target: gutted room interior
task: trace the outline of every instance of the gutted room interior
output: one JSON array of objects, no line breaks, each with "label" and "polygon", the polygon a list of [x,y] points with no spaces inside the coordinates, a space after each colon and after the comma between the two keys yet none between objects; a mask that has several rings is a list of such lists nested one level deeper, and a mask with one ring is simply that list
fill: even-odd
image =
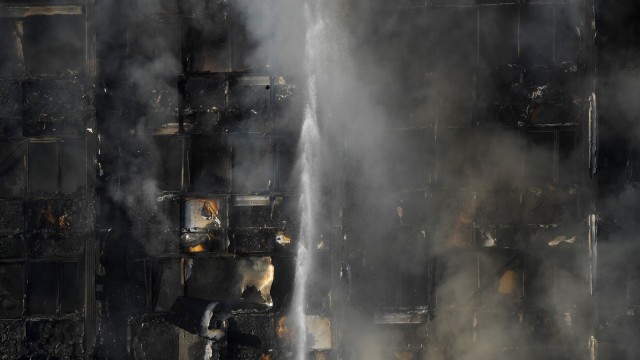
[{"label": "gutted room interior", "polygon": [[309,1],[287,0],[0,0],[0,359],[427,359],[431,360],[524,359],[638,359],[640,268],[636,262],[640,173],[639,118],[640,70],[640,0],[495,0]]}]

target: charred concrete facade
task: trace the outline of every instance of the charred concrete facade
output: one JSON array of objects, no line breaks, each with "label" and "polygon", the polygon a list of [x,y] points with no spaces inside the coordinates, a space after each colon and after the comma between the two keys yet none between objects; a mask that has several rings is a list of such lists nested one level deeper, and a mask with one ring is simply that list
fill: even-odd
[{"label": "charred concrete facade", "polygon": [[[321,108],[321,130],[327,137],[317,236],[311,240],[314,261],[304,306],[308,359],[635,359],[639,269],[635,266],[638,165],[636,100],[640,2],[625,0],[614,5],[580,0],[552,1],[406,0],[392,3],[348,1],[335,7],[340,31],[349,38],[353,85],[335,74],[325,74],[335,85],[361,93],[336,106]],[[135,1],[4,1],[0,1],[0,359],[283,359],[295,357],[296,332],[290,321],[299,230],[300,168],[296,166],[305,98],[299,49],[278,37],[289,2],[139,0]],[[318,103],[337,101],[322,93]]]},{"label": "charred concrete facade", "polygon": [[[380,358],[473,359],[543,358],[558,359],[588,358],[597,351],[589,341],[595,330],[594,303],[595,192],[596,112],[594,45],[595,21],[593,2],[461,2],[384,6],[371,12],[372,26],[361,33],[375,68],[387,63],[396,65],[388,78],[381,77],[377,100],[392,109],[393,120],[384,122],[380,146],[391,144],[380,161],[381,173],[393,173],[387,182],[371,182],[369,188],[357,179],[358,163],[348,164],[346,178],[349,199],[344,230],[352,239],[347,245],[347,255],[358,259],[359,268],[351,280],[357,307],[367,304],[380,331],[371,338],[390,340],[376,351],[385,353]],[[346,343],[357,344],[359,340],[346,336]],[[403,92],[403,96],[388,95],[394,91]],[[389,248],[375,245],[387,241]],[[357,128],[351,136],[357,142]]]},{"label": "charred concrete facade", "polygon": [[0,8],[1,86],[0,94],[2,186],[0,260],[1,336],[0,357],[7,359],[28,358],[80,358],[89,354],[96,329],[93,289],[95,263],[95,186],[93,164],[95,157],[95,112],[93,108],[94,59],[93,48],[87,36],[89,12],[80,4],[67,4],[63,6],[27,6],[2,4]]}]

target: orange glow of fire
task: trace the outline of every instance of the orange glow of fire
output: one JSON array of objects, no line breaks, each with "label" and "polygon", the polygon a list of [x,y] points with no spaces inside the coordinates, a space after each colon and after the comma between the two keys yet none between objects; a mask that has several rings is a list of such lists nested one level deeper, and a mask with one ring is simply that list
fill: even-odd
[{"label": "orange glow of fire", "polygon": [[278,338],[285,340],[291,341],[293,338],[293,334],[287,325],[287,318],[286,316],[282,316],[278,321],[277,330],[277,334]]},{"label": "orange glow of fire", "polygon": [[41,218],[49,224],[56,225],[59,230],[63,230],[67,225],[66,219],[66,215],[64,214],[56,218],[53,208],[51,204],[47,204],[47,205],[43,207],[39,210]]},{"label": "orange glow of fire", "polygon": [[206,250],[204,246],[201,244],[199,244],[193,247],[189,247],[187,251],[191,253],[203,252]]},{"label": "orange glow of fire", "polygon": [[209,199],[198,199],[201,201],[205,204],[206,209],[213,215],[218,216],[219,214],[219,210],[220,206],[218,201]]},{"label": "orange glow of fire", "polygon": [[56,222],[55,216],[53,214],[53,210],[51,205],[50,204],[45,207],[41,208],[40,211],[41,214],[46,220],[48,222],[51,224],[55,224]]},{"label": "orange glow of fire", "polygon": [[395,358],[398,360],[410,360],[414,359],[414,353],[410,352],[402,351],[404,352],[396,352],[395,354]]},{"label": "orange glow of fire", "polygon": [[477,203],[475,194],[470,202],[465,202],[453,226],[453,228],[449,238],[449,244],[455,247],[464,247],[467,245],[465,240],[467,236],[466,237],[467,226],[472,222],[476,212],[477,207]]}]

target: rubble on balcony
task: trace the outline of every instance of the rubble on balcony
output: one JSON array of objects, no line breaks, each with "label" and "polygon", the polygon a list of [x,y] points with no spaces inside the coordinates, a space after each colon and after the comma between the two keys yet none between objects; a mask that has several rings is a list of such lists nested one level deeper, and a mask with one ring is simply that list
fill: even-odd
[{"label": "rubble on balcony", "polygon": [[86,119],[85,110],[87,105],[83,85],[78,77],[70,79],[35,79],[26,81],[23,86],[24,108],[23,114],[24,124],[24,135],[29,136],[54,135],[80,135],[84,133]]},{"label": "rubble on balcony", "polygon": [[402,311],[396,312],[379,312],[375,314],[375,324],[384,324],[388,325],[395,324],[415,324],[426,323],[428,319],[428,308],[419,308],[415,310]]},{"label": "rubble on balcony", "polygon": [[235,196],[232,200],[232,205],[229,211],[229,229],[230,251],[242,253],[261,252],[270,252],[276,250],[292,251],[291,240],[292,233],[295,229],[296,220],[294,216],[294,199],[259,195],[251,195],[249,196]]},{"label": "rubble on balcony", "polygon": [[177,80],[171,79],[162,79],[153,84],[140,84],[139,92],[144,93],[139,97],[147,101],[138,104],[138,110],[143,121],[145,131],[149,133],[160,135],[167,134],[174,134],[178,133],[178,123],[181,95],[178,90]]},{"label": "rubble on balcony", "polygon": [[227,79],[220,74],[219,76],[201,77],[190,78],[185,85],[185,108],[184,112],[185,120],[185,131],[192,133],[210,133],[223,132],[228,129],[228,125],[226,121],[227,103],[227,99],[229,91]]},{"label": "rubble on balcony", "polygon": [[579,117],[585,101],[579,98],[577,64],[569,62],[557,65],[540,65],[532,67],[525,67],[515,64],[503,65],[483,70],[479,73],[478,86],[478,120],[480,124],[490,126],[496,124],[501,124],[507,126],[561,126],[580,124]]}]

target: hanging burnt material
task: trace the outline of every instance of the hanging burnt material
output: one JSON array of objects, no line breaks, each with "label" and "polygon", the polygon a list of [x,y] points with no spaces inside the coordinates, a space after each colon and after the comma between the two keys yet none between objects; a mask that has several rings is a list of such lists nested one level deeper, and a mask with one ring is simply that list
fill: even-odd
[{"label": "hanging burnt material", "polygon": [[219,341],[225,336],[228,326],[228,319],[231,314],[216,314],[216,307],[218,307],[219,303],[199,299],[180,296],[174,302],[166,316],[167,321],[189,332],[211,340]]},{"label": "hanging burnt material", "polygon": [[209,198],[185,198],[183,205],[183,226],[181,238],[181,247],[186,252],[223,251],[227,245],[223,230],[223,226],[221,207],[221,199]]}]

